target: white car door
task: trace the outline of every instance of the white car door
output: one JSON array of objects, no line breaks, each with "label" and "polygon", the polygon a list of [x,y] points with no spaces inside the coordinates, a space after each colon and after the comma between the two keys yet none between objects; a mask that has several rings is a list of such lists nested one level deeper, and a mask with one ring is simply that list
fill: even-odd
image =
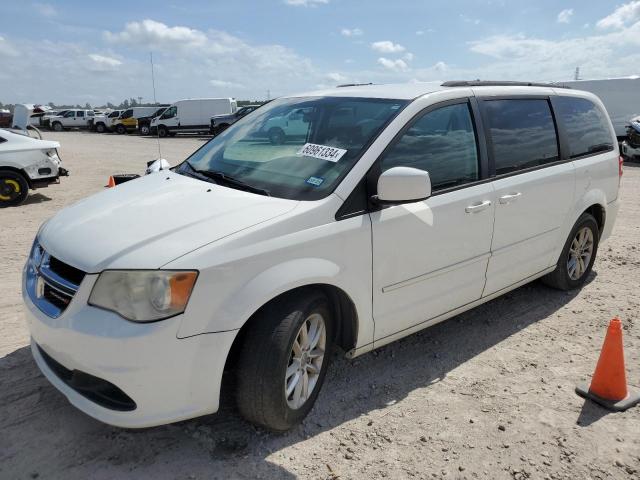
[{"label": "white car door", "polygon": [[61,123],[66,127],[71,127],[75,126],[75,122],[76,112],[74,111],[68,111],[61,120]]},{"label": "white car door", "polygon": [[480,101],[490,158],[490,164],[496,179],[492,182],[495,190],[495,223],[484,295],[489,295],[542,272],[557,261],[552,254],[563,240],[561,227],[573,202],[575,183],[573,163],[561,161],[557,134],[549,98],[526,98],[486,99]]},{"label": "white car door", "polygon": [[428,171],[431,178],[433,195],[425,201],[389,207],[371,213],[373,256],[373,306],[375,325],[375,339],[379,341],[429,320],[480,298],[485,284],[485,275],[490,249],[494,217],[493,190],[490,183],[480,181],[484,177],[469,100],[465,99],[446,102],[430,107],[411,122],[384,153],[370,175],[378,175],[391,167],[408,166]]}]

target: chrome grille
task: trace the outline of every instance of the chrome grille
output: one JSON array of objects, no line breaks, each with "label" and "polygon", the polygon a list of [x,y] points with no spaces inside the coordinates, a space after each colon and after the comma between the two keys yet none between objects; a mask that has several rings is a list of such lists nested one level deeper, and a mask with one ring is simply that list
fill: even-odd
[{"label": "chrome grille", "polygon": [[53,257],[35,241],[26,267],[26,289],[33,303],[44,313],[53,318],[59,317],[66,309],[71,302],[84,276],[83,272]]}]

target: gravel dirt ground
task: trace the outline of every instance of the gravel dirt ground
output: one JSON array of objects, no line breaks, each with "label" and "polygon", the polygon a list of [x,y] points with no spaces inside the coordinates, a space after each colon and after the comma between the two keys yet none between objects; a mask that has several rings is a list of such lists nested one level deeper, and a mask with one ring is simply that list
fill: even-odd
[{"label": "gravel dirt ground", "polygon": [[[223,410],[217,414],[166,426],[141,430],[125,430],[101,424],[78,411],[42,377],[31,357],[21,311],[20,276],[31,243],[40,224],[59,209],[101,189],[110,173],[142,171],[146,161],[158,156],[154,138],[63,132],[44,136],[62,142],[61,156],[72,177],[32,195],[24,206],[0,211],[0,321],[0,479],[116,479],[305,478],[348,479],[353,478],[640,479],[640,406],[623,413],[610,413],[574,395],[574,386],[589,379],[597,359],[609,319],[616,314],[623,320],[628,383],[636,389],[640,383],[640,295],[640,168],[627,165],[623,179],[623,203],[612,238],[601,247],[590,281],[582,290],[568,293],[556,291],[534,282],[458,317],[351,361],[336,354],[316,406],[303,424],[284,436],[267,433],[243,422],[234,410],[231,398],[225,397]],[[162,154],[174,165],[206,140],[192,137],[163,139]]]}]

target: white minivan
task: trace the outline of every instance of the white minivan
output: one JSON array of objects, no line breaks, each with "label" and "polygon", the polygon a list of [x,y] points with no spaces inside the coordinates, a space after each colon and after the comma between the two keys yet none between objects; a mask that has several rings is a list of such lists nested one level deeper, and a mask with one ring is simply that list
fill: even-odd
[{"label": "white minivan", "polygon": [[[598,98],[586,92],[516,83],[450,82],[345,87],[277,99],[242,118],[169,171],[152,174],[99,193],[57,213],[40,228],[23,272],[23,291],[33,355],[42,372],[78,408],[103,422],[124,427],[147,427],[212,413],[218,410],[223,370],[235,375],[235,393],[240,412],[252,422],[277,431],[286,431],[306,416],[318,396],[334,347],[354,357],[451,317],[538,278],[559,289],[579,288],[589,276],[600,242],[609,236],[617,215],[621,166],[614,130]],[[306,131],[272,141],[264,132],[292,114],[306,125]]]},{"label": "white minivan", "polygon": [[211,117],[218,115],[223,115],[235,113],[237,109],[237,103],[235,99],[231,98],[202,98],[200,99],[189,99],[177,101],[166,109],[162,114],[151,121],[150,128],[150,133],[161,137],[172,136],[179,132],[186,133],[209,133],[211,127],[210,124]]}]

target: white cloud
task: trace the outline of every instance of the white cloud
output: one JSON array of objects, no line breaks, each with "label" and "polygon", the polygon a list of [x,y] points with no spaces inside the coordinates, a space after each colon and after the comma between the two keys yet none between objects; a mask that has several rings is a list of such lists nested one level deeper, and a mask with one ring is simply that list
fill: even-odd
[{"label": "white cloud", "polygon": [[574,13],[574,9],[564,9],[558,14],[557,19],[557,23],[562,23],[569,24]]},{"label": "white cloud", "polygon": [[88,56],[91,61],[89,67],[90,70],[95,71],[106,71],[113,70],[122,65],[121,61],[115,58],[110,57],[98,54],[89,54]]},{"label": "white cloud", "polygon": [[621,28],[634,23],[640,21],[640,0],[636,0],[622,5],[617,8],[609,15],[603,18],[596,23],[597,27],[601,29],[617,28]]},{"label": "white cloud", "polygon": [[284,0],[284,3],[288,5],[294,6],[311,7],[315,7],[321,4],[328,4],[330,0]]},{"label": "white cloud", "polygon": [[371,48],[376,51],[382,53],[397,53],[402,52],[406,49],[401,45],[395,44],[391,41],[378,41],[371,44]]},{"label": "white cloud", "polygon": [[480,19],[469,17],[468,16],[464,14],[460,14],[459,16],[462,21],[466,23],[470,23],[475,25],[479,25],[481,23]]},{"label": "white cloud", "polygon": [[444,72],[448,70],[449,69],[448,65],[444,62],[443,61],[439,61],[435,64],[434,64],[432,68],[436,71],[440,72]]},{"label": "white cloud", "polygon": [[377,59],[377,63],[389,70],[396,72],[405,72],[409,70],[409,68],[405,61],[401,59],[394,60],[383,57]]},{"label": "white cloud", "polygon": [[241,83],[237,82],[228,81],[217,79],[211,79],[209,82],[210,85],[217,88],[221,88],[226,89],[232,88],[236,89],[239,88],[244,88],[244,87]]},{"label": "white cloud", "polygon": [[331,72],[326,75],[327,79],[333,82],[339,83],[347,81],[347,77],[342,74],[338,72]]},{"label": "white cloud", "polygon": [[41,3],[37,2],[33,4],[34,9],[41,15],[47,17],[52,17],[58,14],[55,8],[51,5],[46,3]]},{"label": "white cloud", "polygon": [[425,35],[424,34],[425,32],[423,30],[419,30],[414,33],[419,36]]},{"label": "white cloud", "polygon": [[410,52],[408,52],[404,54],[402,58],[407,61],[412,61],[414,58],[414,54]]},{"label": "white cloud", "polygon": [[163,23],[148,19],[138,22],[133,22],[127,23],[124,30],[118,33],[114,33],[107,31],[104,35],[107,42],[123,44],[130,46],[143,46],[147,49],[151,48],[176,47],[187,48],[203,46],[207,40],[207,36],[201,31],[182,26],[170,27]]},{"label": "white cloud", "polygon": [[355,28],[351,29],[347,28],[343,28],[341,31],[341,35],[345,36],[346,37],[354,37],[363,35],[364,31],[359,28]]},{"label": "white cloud", "polygon": [[9,42],[4,38],[0,35],[0,56],[15,57],[19,56],[19,51]]}]

